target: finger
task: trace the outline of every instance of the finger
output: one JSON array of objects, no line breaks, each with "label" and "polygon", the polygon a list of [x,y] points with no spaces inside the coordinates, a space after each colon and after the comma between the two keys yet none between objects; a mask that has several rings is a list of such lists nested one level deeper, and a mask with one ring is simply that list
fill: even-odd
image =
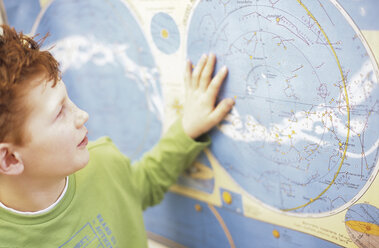
[{"label": "finger", "polygon": [[191,81],[192,87],[197,88],[198,86],[201,73],[202,72],[207,60],[207,55],[203,54],[192,73],[192,79]]},{"label": "finger", "polygon": [[207,93],[212,101],[215,102],[217,96],[219,92],[221,86],[225,79],[227,75],[228,71],[226,66],[223,66],[218,72],[212,80],[208,88]]},{"label": "finger", "polygon": [[210,120],[212,126],[214,126],[223,120],[228,113],[233,107],[235,103],[235,101],[231,98],[226,98],[228,99],[224,99],[220,102],[209,116]]},{"label": "finger", "polygon": [[192,73],[192,64],[190,60],[187,60],[185,67],[185,78],[184,78],[186,90],[187,89],[190,87],[191,87]]},{"label": "finger", "polygon": [[216,61],[216,57],[214,54],[210,54],[203,70],[201,74],[200,79],[199,85],[200,89],[205,90],[207,90],[206,89],[211,81],[212,73],[213,75],[214,68]]}]

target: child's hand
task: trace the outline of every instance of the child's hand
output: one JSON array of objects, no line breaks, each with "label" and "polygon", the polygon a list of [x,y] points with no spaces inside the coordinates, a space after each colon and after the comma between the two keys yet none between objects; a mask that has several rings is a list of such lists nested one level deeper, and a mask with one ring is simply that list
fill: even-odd
[{"label": "child's hand", "polygon": [[234,99],[223,99],[216,107],[215,105],[216,99],[222,84],[227,74],[227,68],[223,67],[212,79],[216,58],[214,54],[210,54],[209,56],[203,55],[192,72],[192,63],[188,61],[186,67],[185,79],[186,87],[186,98],[184,103],[182,123],[184,130],[189,137],[195,139],[208,131],[221,121],[234,105]]}]

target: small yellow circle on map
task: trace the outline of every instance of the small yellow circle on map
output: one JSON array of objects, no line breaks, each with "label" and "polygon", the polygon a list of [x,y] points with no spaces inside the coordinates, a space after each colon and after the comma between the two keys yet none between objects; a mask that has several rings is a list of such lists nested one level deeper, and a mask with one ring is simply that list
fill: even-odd
[{"label": "small yellow circle on map", "polygon": [[198,212],[202,211],[202,208],[200,204],[195,204],[195,210]]},{"label": "small yellow circle on map", "polygon": [[272,233],[275,238],[279,238],[280,236],[280,234],[278,230],[274,229],[272,232]]},{"label": "small yellow circle on map", "polygon": [[230,193],[226,191],[225,190],[222,194],[222,195],[224,202],[230,205],[232,202],[232,197]]},{"label": "small yellow circle on map", "polygon": [[169,33],[166,29],[162,29],[161,32],[161,36],[166,39],[168,38],[169,34]]}]

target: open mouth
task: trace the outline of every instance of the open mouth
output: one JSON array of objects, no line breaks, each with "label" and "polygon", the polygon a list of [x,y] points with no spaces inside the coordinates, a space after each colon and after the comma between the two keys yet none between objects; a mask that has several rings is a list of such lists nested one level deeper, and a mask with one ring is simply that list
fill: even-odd
[{"label": "open mouth", "polygon": [[84,138],[78,145],[79,148],[83,148],[86,147],[87,143],[88,145],[88,139],[86,135]]}]

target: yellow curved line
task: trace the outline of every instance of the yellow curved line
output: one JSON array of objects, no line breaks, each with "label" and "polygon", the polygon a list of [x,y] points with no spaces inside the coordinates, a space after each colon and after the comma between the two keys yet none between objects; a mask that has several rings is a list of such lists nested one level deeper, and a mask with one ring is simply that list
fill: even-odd
[{"label": "yellow curved line", "polygon": [[352,229],[359,232],[377,236],[379,236],[379,226],[373,223],[369,223],[361,221],[350,220],[345,222],[346,226],[347,226]]},{"label": "yellow curved line", "polygon": [[222,228],[227,238],[231,248],[236,248],[236,247],[233,240],[231,235],[225,223],[220,215],[217,211],[212,205],[208,204],[209,209],[210,209],[215,216]]},{"label": "yellow curved line", "polygon": [[346,87],[346,83],[342,68],[340,62],[334,49],[328,37],[323,29],[319,23],[316,19],[308,9],[302,2],[301,0],[297,0],[300,5],[305,9],[307,13],[315,22],[326,39],[332,51],[337,62],[342,79],[344,88],[344,92],[346,97],[347,119],[348,122],[347,127],[347,136],[345,145],[343,153],[341,160],[341,162],[337,171],[335,174],[333,179],[327,187],[316,197],[312,199],[306,203],[300,206],[288,209],[281,209],[284,211],[291,211],[302,208],[310,204],[320,198],[332,185],[335,181],[339,173],[343,163],[346,156],[346,153],[349,140],[350,128],[350,112],[348,96]]}]

